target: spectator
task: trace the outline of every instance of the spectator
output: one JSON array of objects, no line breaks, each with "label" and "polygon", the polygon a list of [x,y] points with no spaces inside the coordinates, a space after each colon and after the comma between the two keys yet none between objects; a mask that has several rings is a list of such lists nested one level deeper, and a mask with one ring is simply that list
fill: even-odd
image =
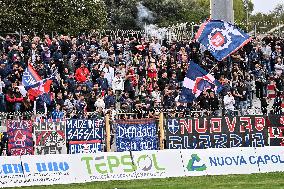
[{"label": "spectator", "polygon": [[124,91],[130,95],[128,96],[132,99],[134,99],[135,93],[135,88],[133,87],[132,78],[136,76],[135,75],[134,73],[133,75],[131,71],[128,71],[125,78],[124,87]]},{"label": "spectator", "polygon": [[234,114],[235,108],[234,104],[235,106],[235,100],[230,91],[228,91],[226,96],[224,98],[224,102],[226,113],[226,115],[233,116]]},{"label": "spectator", "polygon": [[41,59],[45,65],[48,65],[51,59],[51,51],[50,51],[48,46],[44,46],[43,51],[41,53]]},{"label": "spectator", "polygon": [[280,77],[283,73],[284,69],[283,61],[282,61],[281,57],[277,57],[275,66],[274,67],[276,74],[276,75]]},{"label": "spectator", "polygon": [[242,81],[241,83],[240,81],[239,87],[237,87],[237,89],[239,96],[239,108],[237,109],[240,109],[242,117],[244,114],[245,116],[245,111],[247,108],[247,93],[248,89],[247,88]]},{"label": "spectator", "polygon": [[166,85],[169,84],[169,79],[167,78],[167,74],[165,71],[162,75],[162,76],[158,81],[157,83],[160,91],[163,91],[164,90]]},{"label": "spectator", "polygon": [[267,109],[268,105],[266,97],[265,97],[261,99],[261,110],[263,115],[267,115]]},{"label": "spectator", "polygon": [[97,80],[98,85],[99,85],[101,90],[103,93],[103,97],[104,95],[105,92],[106,94],[106,90],[107,91],[109,87],[107,79],[105,77],[105,72],[103,71],[101,71],[100,76]]},{"label": "spectator", "polygon": [[75,74],[75,78],[79,83],[83,83],[86,82],[87,78],[90,74],[88,69],[86,68],[84,63],[81,63],[81,64],[80,68],[77,69]]},{"label": "spectator", "polygon": [[[34,67],[42,79],[45,79],[58,70],[57,78],[51,86],[51,94],[55,97],[47,107],[49,113],[53,112],[57,103],[66,112],[66,116],[76,115],[78,111],[78,117],[86,117],[86,111],[94,111],[98,110],[103,114],[102,109],[115,106],[117,110],[122,109],[129,111],[138,108],[148,110],[154,107],[177,109],[184,112],[188,109],[199,111],[203,111],[208,115],[217,115],[219,101],[223,109],[229,107],[229,111],[238,110],[244,116],[248,107],[254,110],[258,104],[265,105],[263,98],[267,95],[267,77],[274,81],[275,85],[271,89],[270,93],[281,93],[283,89],[283,39],[267,37],[262,41],[258,38],[253,39],[250,43],[233,54],[225,60],[217,62],[211,54],[203,48],[200,48],[200,44],[194,40],[171,40],[168,44],[154,38],[148,39],[132,37],[118,37],[114,39],[110,36],[99,38],[93,35],[80,34],[79,38],[62,35],[56,36],[51,40],[47,34],[42,39],[35,35],[30,41],[28,36],[24,36],[22,41],[19,45],[14,37],[8,35],[0,48],[0,77],[0,94],[1,112],[29,111],[36,100],[37,109],[44,110],[43,100],[25,97],[22,102],[16,102],[16,94],[21,98],[14,90],[15,86],[19,86],[25,69],[28,63]],[[210,91],[205,92],[193,103],[177,103],[181,87],[186,74],[189,61],[194,61],[200,65],[222,83],[223,89],[220,94],[215,95]],[[100,95],[105,104],[99,108],[94,107]],[[274,111],[279,113],[277,104],[275,101]],[[229,104],[225,104],[229,99],[231,100]],[[271,99],[275,97],[270,94]],[[226,94],[231,91],[231,95]]]},{"label": "spectator", "polygon": [[256,97],[259,98],[263,98],[263,91],[265,79],[264,73],[259,64],[256,64],[255,67],[255,71],[254,69],[253,73],[255,77],[256,94]]},{"label": "spectator", "polygon": [[274,98],[273,108],[274,114],[279,115],[283,114],[282,113],[282,109],[281,105],[282,105],[281,93],[279,92],[278,92],[275,99]]},{"label": "spectator", "polygon": [[56,108],[51,114],[51,118],[54,120],[63,119],[64,115],[65,114],[61,111],[61,107],[58,103],[56,106]]},{"label": "spectator", "polygon": [[112,88],[115,93],[116,99],[117,101],[120,98],[121,94],[124,89],[124,80],[121,76],[121,74],[118,70],[116,73],[116,75],[113,80],[112,83]]},{"label": "spectator", "polygon": [[104,99],[105,104],[105,108],[108,109],[110,109],[110,107],[114,107],[116,102],[116,99],[114,95],[113,96],[113,91],[110,89],[109,89],[107,94]]},{"label": "spectator", "polygon": [[15,101],[14,106],[14,111],[17,112],[21,111],[21,107],[23,102],[23,97],[21,93],[20,92],[18,87],[17,86],[14,90],[14,95],[15,99],[14,97]]},{"label": "spectator", "polygon": [[211,113],[212,116],[218,116],[219,114],[218,115],[219,105],[219,101],[217,97],[216,97],[214,92],[211,91],[209,94],[210,95],[209,98],[209,109]]},{"label": "spectator", "polygon": [[105,73],[104,77],[106,78],[108,82],[108,86],[112,87],[110,86],[112,86],[112,81],[114,77],[114,68],[112,68],[109,64],[109,62],[105,62],[105,66],[102,71]]},{"label": "spectator", "polygon": [[105,103],[102,95],[99,95],[95,103],[95,107],[98,109],[103,109],[104,111],[105,107]]},{"label": "spectator", "polygon": [[78,94],[77,97],[77,101],[75,102],[75,106],[77,114],[79,118],[83,117],[84,113],[87,108],[87,104],[83,95]]}]

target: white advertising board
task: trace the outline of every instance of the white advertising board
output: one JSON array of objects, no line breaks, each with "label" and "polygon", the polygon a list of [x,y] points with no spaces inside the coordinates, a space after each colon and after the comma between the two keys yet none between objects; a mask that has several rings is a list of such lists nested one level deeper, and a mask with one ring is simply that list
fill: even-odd
[{"label": "white advertising board", "polygon": [[23,166],[27,166],[26,165],[21,163],[21,161],[20,156],[0,156],[0,188],[9,187],[26,186],[25,181]]},{"label": "white advertising board", "polygon": [[27,167],[24,172],[25,174],[26,181],[28,184],[35,185],[47,185],[60,184],[64,184],[75,183],[76,169],[76,165],[74,161],[73,163],[72,156],[73,155],[55,154],[53,155],[43,155],[25,156],[21,156],[22,163],[26,165]]},{"label": "white advertising board", "polygon": [[131,180],[136,178],[135,168],[132,162],[132,160],[129,152],[110,152],[106,153],[86,154],[77,154],[77,158],[72,160],[76,162],[77,166],[76,169],[81,169],[83,173],[82,174],[81,178],[78,178],[79,180],[84,179],[87,181],[96,181],[119,180]]},{"label": "white advertising board", "polygon": [[239,174],[246,174],[257,173],[259,170],[258,166],[249,162],[249,156],[255,156],[255,152],[254,148],[225,148],[223,149],[189,150],[181,150],[182,157],[184,165],[184,169],[186,173],[186,176],[216,175]]},{"label": "white advertising board", "polygon": [[178,150],[165,150],[161,151],[138,151],[132,152],[133,160],[133,162],[137,170],[136,173],[137,179],[159,178],[176,177],[186,176],[185,175],[183,170],[183,166],[180,151]]},{"label": "white advertising board", "polygon": [[251,163],[257,164],[258,165],[260,170],[258,171],[261,173],[273,172],[284,171],[284,147],[275,147],[277,146],[273,147],[257,148],[256,149],[256,155],[253,157],[251,157]]},{"label": "white advertising board", "polygon": [[63,155],[65,154],[22,156],[10,156],[0,157],[0,188],[34,185],[48,185],[59,184],[82,183],[94,181],[123,180],[176,177],[185,176],[220,175],[237,174],[245,174],[284,171],[284,147],[269,147],[257,148],[249,147],[247,148],[202,149],[188,150],[174,150],[152,151],[122,152],[105,152],[93,154],[85,154]]}]

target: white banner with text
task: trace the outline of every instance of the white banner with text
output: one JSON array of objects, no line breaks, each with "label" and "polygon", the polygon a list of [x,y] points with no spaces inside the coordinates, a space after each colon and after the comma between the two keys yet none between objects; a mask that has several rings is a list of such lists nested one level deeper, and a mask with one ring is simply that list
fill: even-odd
[{"label": "white banner with text", "polygon": [[247,148],[204,149],[186,150],[141,151],[125,152],[104,152],[92,154],[60,154],[48,155],[0,156],[0,188],[36,185],[44,185],[81,183],[97,181],[142,179],[175,177],[190,176],[215,175],[242,174],[262,173],[284,171],[284,147],[271,147],[253,148],[249,147]]}]

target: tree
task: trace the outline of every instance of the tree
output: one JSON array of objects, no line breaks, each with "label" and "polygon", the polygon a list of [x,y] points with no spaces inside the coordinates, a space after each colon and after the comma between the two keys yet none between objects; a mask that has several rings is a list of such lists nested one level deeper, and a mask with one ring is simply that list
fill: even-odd
[{"label": "tree", "polygon": [[[275,9],[269,13],[265,14],[259,13],[250,16],[250,26],[252,30],[254,26],[255,26],[257,30],[257,33],[266,33],[270,31],[272,29],[278,26],[280,25],[278,24],[283,24],[284,16],[284,4],[278,4]],[[278,32],[280,30],[275,30],[275,32]]]},{"label": "tree", "polygon": [[104,0],[107,7],[107,11],[108,15],[107,17],[108,23],[106,27],[109,29],[115,29],[113,28],[122,29],[136,29],[139,27],[136,25],[137,11],[137,6],[138,0]]},{"label": "tree", "polygon": [[50,32],[55,31],[65,33],[76,34],[79,32],[103,27],[106,23],[106,8],[104,2],[99,0],[20,0],[22,1],[14,0],[0,0],[1,6],[2,4],[0,15],[0,27],[7,32],[10,31],[17,31],[20,29],[24,32]]}]

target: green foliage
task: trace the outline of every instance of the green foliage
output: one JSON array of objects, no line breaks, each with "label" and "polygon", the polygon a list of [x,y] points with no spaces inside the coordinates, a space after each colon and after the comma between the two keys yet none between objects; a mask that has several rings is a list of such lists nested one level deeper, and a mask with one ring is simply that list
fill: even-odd
[{"label": "green foliage", "polygon": [[106,14],[105,5],[102,1],[88,0],[20,0],[22,1],[14,0],[0,0],[1,5],[2,5],[0,13],[0,26],[2,30],[11,31],[17,31],[20,29],[25,32],[50,32],[55,31],[65,33],[71,33],[76,34],[82,31],[87,31],[91,29],[101,28],[106,22]]},{"label": "green foliage", "polygon": [[[77,34],[78,32],[104,28],[111,29],[137,29],[141,28],[141,24],[137,23],[137,5],[140,2],[153,12],[154,19],[152,23],[161,26],[168,26],[173,24],[186,22],[191,23],[199,23],[210,17],[210,0],[20,0],[0,0],[1,7],[0,16],[0,22],[1,32],[12,32],[21,30],[26,33],[35,32],[43,33],[55,31],[61,33]],[[245,0],[234,0],[235,23],[244,27],[247,19],[247,14]],[[253,10],[252,0],[248,0],[248,9],[249,17],[255,18],[251,14]]]},{"label": "green foliage", "polygon": [[[255,26],[257,30],[258,33],[264,33],[268,32],[273,28],[277,27],[279,24],[283,24],[284,16],[284,4],[280,4],[276,6],[274,10],[267,14],[258,13],[254,15],[250,16],[250,29],[252,30],[254,27]],[[278,32],[278,30],[274,31],[277,32]]]},{"label": "green foliage", "polygon": [[137,10],[136,6],[139,1],[137,0],[121,0],[123,1],[117,0],[105,0],[105,3],[107,7],[108,17],[108,22],[106,26],[109,29],[137,29],[136,20],[137,14]]},{"label": "green foliage", "polygon": [[156,18],[155,23],[160,25],[162,26],[166,26],[178,23],[187,22],[191,23],[192,22],[198,23],[208,18],[209,18],[210,10],[210,2],[207,0],[190,0],[192,1],[186,0],[144,0],[144,5],[147,7],[156,14]]},{"label": "green foliage", "polygon": [[234,0],[233,3],[234,14],[235,22],[237,23],[244,22],[246,19],[246,12],[243,1],[241,0]]}]

